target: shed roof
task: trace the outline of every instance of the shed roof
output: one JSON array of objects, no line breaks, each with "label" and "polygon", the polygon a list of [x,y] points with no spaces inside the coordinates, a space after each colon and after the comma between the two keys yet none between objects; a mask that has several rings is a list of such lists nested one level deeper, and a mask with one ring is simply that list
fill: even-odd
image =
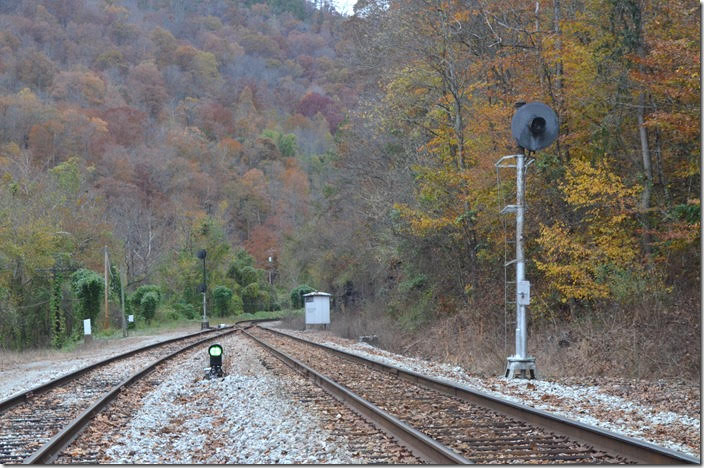
[{"label": "shed roof", "polygon": [[303,297],[312,296],[324,296],[331,297],[331,294],[323,292],[316,291],[314,292],[308,293],[303,295]]}]

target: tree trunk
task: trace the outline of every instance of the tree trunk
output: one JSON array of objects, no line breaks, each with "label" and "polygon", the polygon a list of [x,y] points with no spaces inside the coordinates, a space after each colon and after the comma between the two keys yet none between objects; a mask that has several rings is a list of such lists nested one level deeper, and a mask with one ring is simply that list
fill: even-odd
[{"label": "tree trunk", "polygon": [[[650,226],[649,219],[649,211],[651,204],[651,198],[653,183],[652,161],[648,141],[647,129],[645,126],[645,112],[646,96],[645,91],[641,91],[639,99],[637,114],[638,129],[639,133],[644,177],[644,187],[641,196],[641,202],[640,207],[642,224],[644,229],[641,241],[646,255],[646,263],[650,266],[652,263],[650,243],[651,239],[648,230]],[[637,23],[638,27],[638,39],[639,43],[637,49],[638,56],[642,58],[646,57],[646,51],[643,24],[643,11],[641,10]],[[642,64],[640,67],[642,72]]]},{"label": "tree trunk", "polygon": [[641,211],[646,212],[650,207],[651,192],[653,183],[652,162],[648,142],[647,130],[644,123],[644,118],[645,94],[641,93],[637,116],[639,131],[640,141],[644,175],[645,176],[644,189],[641,195]]},{"label": "tree trunk", "polygon": [[650,149],[649,151],[647,130],[644,123],[644,112],[645,96],[642,92],[640,99],[640,103],[637,114],[644,176],[645,176],[641,197],[640,212],[641,220],[644,230],[641,241],[646,257],[647,264],[651,265],[651,251],[650,244],[651,240],[648,231],[650,225],[649,220],[649,211],[650,207],[653,182],[653,178]]},{"label": "tree trunk", "polygon": [[[564,107],[563,84],[563,64],[561,59],[558,59],[555,65],[555,73],[556,77],[555,84],[556,89],[555,92],[557,111],[558,115],[563,114]],[[556,37],[555,46],[558,52],[558,57],[562,57],[562,52],[561,29],[560,25],[561,17],[561,9],[560,0],[553,0],[553,31]],[[559,139],[556,142],[556,147],[558,159],[564,162],[564,158]],[[568,154],[567,148],[566,153]]]},{"label": "tree trunk", "polygon": [[457,153],[458,169],[462,172],[465,168],[464,156],[463,149],[464,144],[463,137],[463,121],[461,113],[461,102],[458,100],[462,97],[458,97],[455,102],[455,106],[456,110],[454,126],[458,142],[457,143]]},{"label": "tree trunk", "polygon": [[[553,31],[556,36],[556,48],[558,51],[558,57],[562,56],[561,32],[560,23],[561,17],[560,0],[554,0]],[[555,73],[557,78],[556,82],[557,94],[559,102],[558,103],[561,109],[562,103],[563,71],[563,66],[562,61],[558,59],[556,66]]]},{"label": "tree trunk", "polygon": [[665,196],[665,202],[668,207],[672,204],[666,177],[664,173],[663,163],[662,156],[662,143],[659,129],[656,128],[655,133],[655,147],[656,167],[658,175],[658,184],[662,187],[664,198]]}]

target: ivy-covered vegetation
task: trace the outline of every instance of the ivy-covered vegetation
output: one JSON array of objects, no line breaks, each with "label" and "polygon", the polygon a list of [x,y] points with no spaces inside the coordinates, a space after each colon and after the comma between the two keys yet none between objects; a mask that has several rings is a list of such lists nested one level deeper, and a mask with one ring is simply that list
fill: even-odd
[{"label": "ivy-covered vegetation", "polygon": [[103,299],[104,287],[104,279],[97,273],[89,269],[81,268],[72,274],[71,279],[71,283],[73,291],[77,300],[77,316],[80,320],[89,319],[95,322],[101,309],[101,300]]},{"label": "ivy-covered vegetation", "polygon": [[293,309],[296,309],[304,307],[304,300],[303,295],[316,291],[313,288],[307,285],[299,285],[290,292],[291,305]]}]

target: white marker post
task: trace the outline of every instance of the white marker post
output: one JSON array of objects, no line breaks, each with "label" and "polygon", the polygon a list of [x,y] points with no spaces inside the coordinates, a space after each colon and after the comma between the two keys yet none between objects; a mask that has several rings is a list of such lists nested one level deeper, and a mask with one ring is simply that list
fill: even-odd
[{"label": "white marker post", "polygon": [[91,329],[91,320],[89,319],[85,319],[84,321],[83,319],[84,335],[84,344],[88,344],[93,341],[92,340]]}]

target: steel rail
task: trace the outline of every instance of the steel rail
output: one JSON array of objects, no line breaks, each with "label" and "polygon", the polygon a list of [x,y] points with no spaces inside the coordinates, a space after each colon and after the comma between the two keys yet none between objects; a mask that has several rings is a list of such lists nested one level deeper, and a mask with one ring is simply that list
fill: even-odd
[{"label": "steel rail", "polygon": [[[204,343],[238,331],[237,329],[231,329],[223,333],[211,336],[190,344],[152,363],[115,386],[101,398],[73,420],[39,449],[23,461],[23,464],[48,464],[54,461],[62,450],[77,438],[83,430],[92,420],[94,416],[116,397],[123,388],[130,385],[153,370],[159,365],[185,351]],[[233,327],[224,327],[216,330],[221,330]]]},{"label": "steel rail", "polygon": [[[244,328],[245,330],[257,325],[257,324],[265,322],[279,321],[282,319],[280,318],[266,318],[262,319],[248,319],[236,321],[234,325]],[[245,323],[251,324],[243,326],[244,322]]]},{"label": "steel rail", "polygon": [[72,380],[92,370],[110,363],[156,347],[171,343],[180,340],[189,338],[223,329],[232,328],[230,327],[225,327],[219,329],[215,328],[201,331],[162,341],[128,351],[115,356],[110,357],[69,373],[1,401],[0,402],[0,412],[3,412],[19,404],[37,394],[42,393],[58,385]]},{"label": "steel rail", "polygon": [[406,381],[450,395],[486,408],[500,412],[506,415],[541,427],[549,431],[561,434],[607,452],[617,454],[645,464],[702,464],[700,459],[670,449],[566,418],[524,405],[499,398],[463,385],[424,375],[397,367],[385,364],[328,346],[310,341],[272,329],[259,327],[264,330],[327,350],[345,358],[396,376]]},{"label": "steel rail", "polygon": [[330,394],[364,417],[373,424],[398,440],[401,444],[406,446],[418,457],[434,464],[471,464],[470,461],[443,445],[371,403],[296,359],[278,350],[255,337],[246,331],[242,330],[245,335],[270,352],[290,367],[306,376]]}]

